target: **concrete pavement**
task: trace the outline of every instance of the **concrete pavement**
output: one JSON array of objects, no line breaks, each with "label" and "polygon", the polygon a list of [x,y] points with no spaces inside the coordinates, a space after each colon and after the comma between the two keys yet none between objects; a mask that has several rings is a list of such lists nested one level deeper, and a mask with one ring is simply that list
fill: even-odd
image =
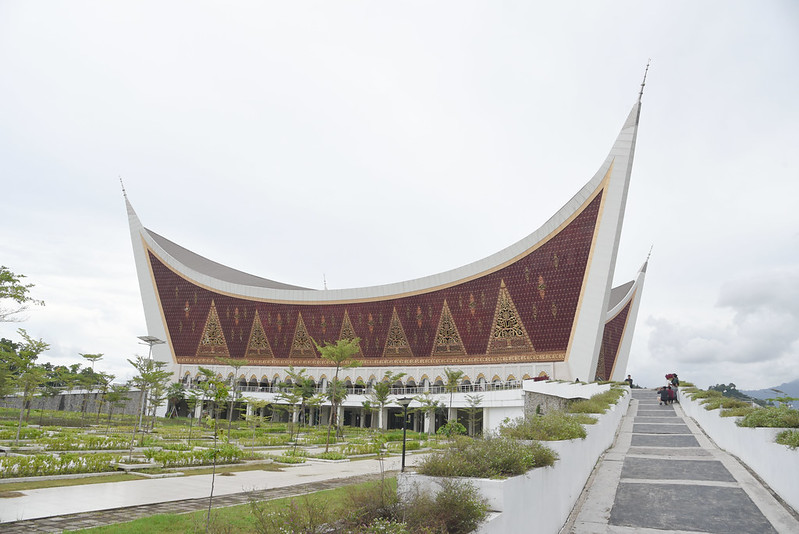
[{"label": "concrete pavement", "polygon": [[723,534],[736,533],[798,533],[799,529],[796,513],[780,501],[734,457],[719,449],[683,411],[678,404],[660,405],[653,390],[633,390],[633,399],[613,447],[602,458],[568,523],[562,531],[575,534],[684,533],[706,532]]},{"label": "concrete pavement", "polygon": [[[187,477],[149,479],[22,491],[19,497],[0,499],[0,532],[57,532],[66,528],[73,529],[132,520],[131,514],[125,511],[140,508],[145,516],[159,513],[187,511],[207,507],[212,475],[199,475]],[[245,471],[216,477],[214,483],[214,499],[216,507],[248,502],[249,492],[257,492],[274,498],[305,493],[330,487],[379,478],[381,469],[377,459],[366,459],[352,462],[334,463],[321,463],[313,462],[287,467],[281,471]],[[399,470],[401,459],[397,457],[385,458],[383,467],[386,472]],[[410,456],[405,459],[408,466],[415,460]]]}]

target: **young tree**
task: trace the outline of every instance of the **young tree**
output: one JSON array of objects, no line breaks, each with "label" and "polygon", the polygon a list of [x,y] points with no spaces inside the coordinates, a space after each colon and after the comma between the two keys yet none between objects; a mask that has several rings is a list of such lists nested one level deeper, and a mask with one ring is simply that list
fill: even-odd
[{"label": "young tree", "polygon": [[188,439],[191,443],[192,428],[197,404],[201,402],[203,394],[201,389],[190,389],[185,395],[185,400],[189,409],[190,425],[189,435]]},{"label": "young tree", "polygon": [[134,425],[133,435],[131,443],[130,455],[132,456],[132,452],[136,434],[138,429],[142,424],[142,419],[146,410],[148,391],[157,396],[159,388],[164,388],[171,375],[169,371],[164,370],[165,362],[156,361],[146,357],[141,356],[137,356],[135,360],[127,360],[134,367],[138,373],[131,380],[132,385],[140,389],[141,399],[138,425]]},{"label": "young tree", "polygon": [[419,412],[424,414],[428,422],[427,432],[428,436],[435,433],[435,411],[444,407],[442,402],[434,398],[429,391],[422,395],[418,395],[414,398],[420,405],[420,407],[415,409]]},{"label": "young tree", "polygon": [[302,369],[296,370],[292,365],[285,371],[292,381],[291,389],[292,397],[298,399],[299,403],[299,414],[298,421],[301,427],[306,423],[305,418],[305,411],[309,401],[313,398],[316,393],[315,386],[313,379],[306,374],[306,369]]},{"label": "young tree", "polygon": [[346,369],[360,366],[361,362],[353,357],[359,352],[360,337],[349,340],[339,340],[334,344],[326,341],[323,347],[314,341],[315,346],[322,356],[331,366],[335,367],[334,379],[330,382],[327,395],[331,402],[331,410],[329,418],[325,452],[329,452],[330,435],[333,424],[337,425],[336,416],[339,403],[343,401],[346,397],[346,389],[339,379],[339,373],[341,369]]},{"label": "young tree", "polygon": [[103,372],[97,373],[97,385],[100,396],[97,403],[98,407],[97,412],[97,423],[99,426],[100,420],[100,416],[103,406],[107,400],[108,395],[110,391],[111,385],[115,377],[116,376]]},{"label": "young tree", "polygon": [[469,436],[475,436],[475,424],[479,410],[481,410],[480,406],[482,402],[483,398],[481,395],[474,394],[476,395],[466,395],[466,398],[468,406],[467,410],[469,415],[468,419],[469,423]]},{"label": "young tree", "polygon": [[[26,276],[14,274],[9,268],[0,265],[0,322],[10,322],[22,320],[14,316],[26,310],[29,305],[44,305],[43,301],[37,300],[31,297],[29,293],[34,284],[25,284],[22,279]],[[13,304],[9,307],[5,307],[5,301],[11,301]]]},{"label": "young tree", "polygon": [[168,400],[167,417],[172,416],[173,413],[176,418],[178,415],[178,408],[181,401],[185,400],[186,396],[186,391],[182,383],[179,381],[170,384],[167,389],[166,394]]},{"label": "young tree", "polygon": [[104,355],[102,353],[94,354],[87,354],[79,353],[83,358],[91,362],[91,368],[93,372],[94,370],[94,365],[96,361],[102,360]]},{"label": "young tree", "polygon": [[390,371],[386,371],[382,380],[377,383],[369,394],[369,403],[378,410],[378,428],[384,429],[383,414],[384,409],[388,402],[392,386],[396,381],[407,374],[403,372],[393,373]]},{"label": "young tree", "polygon": [[229,443],[232,420],[233,408],[236,401],[239,395],[238,388],[238,372],[241,367],[250,365],[250,362],[245,359],[241,359],[217,357],[216,359],[222,364],[233,368],[233,382],[230,386],[231,399],[228,405],[228,428],[227,441]]},{"label": "young tree", "polygon": [[[447,378],[447,381],[445,385],[445,391],[450,393],[450,401],[448,413],[448,421],[453,419],[452,404],[453,404],[453,395],[458,389],[458,383],[465,372],[461,370],[445,369],[445,374]],[[457,420],[456,416],[453,418]]]},{"label": "young tree", "polygon": [[108,416],[106,434],[110,431],[110,427],[114,408],[123,408],[129,399],[126,394],[130,391],[128,385],[118,384],[112,384],[109,391],[106,395],[106,400],[108,404]]},{"label": "young tree", "polygon": [[17,345],[15,351],[9,351],[7,346],[0,347],[0,357],[5,364],[8,375],[15,383],[17,391],[21,393],[21,402],[19,418],[15,441],[18,446],[26,403],[27,404],[32,398],[37,388],[45,381],[46,373],[44,368],[36,364],[39,355],[49,349],[49,345],[40,339],[35,341],[24,329],[19,329],[18,333],[23,338],[23,342]]},{"label": "young tree", "polygon": [[252,430],[252,434],[251,451],[254,450],[256,437],[256,428],[260,426],[263,422],[262,408],[263,409],[271,403],[264,399],[244,397],[244,399],[250,408],[251,413],[245,415],[248,424]]}]

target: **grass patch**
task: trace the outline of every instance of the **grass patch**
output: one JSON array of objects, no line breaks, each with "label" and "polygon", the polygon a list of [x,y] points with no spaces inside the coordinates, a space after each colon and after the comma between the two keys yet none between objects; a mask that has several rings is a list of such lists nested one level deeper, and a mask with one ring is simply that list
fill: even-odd
[{"label": "grass patch", "polygon": [[[154,532],[161,534],[184,534],[188,532],[204,532],[207,511],[198,511],[186,514],[161,514],[139,519],[129,522],[68,532],[76,532],[92,534],[138,534]],[[215,532],[258,533],[256,521],[250,504],[239,505],[212,510],[212,528],[208,531]],[[377,482],[368,482],[360,484],[316,492],[310,495],[311,502],[340,517],[347,514],[350,502],[349,496],[354,489],[363,489],[376,486]],[[297,498],[284,498],[264,502],[258,505],[266,513],[273,513],[288,509]],[[392,491],[396,493],[396,478],[387,478],[386,481]]]}]

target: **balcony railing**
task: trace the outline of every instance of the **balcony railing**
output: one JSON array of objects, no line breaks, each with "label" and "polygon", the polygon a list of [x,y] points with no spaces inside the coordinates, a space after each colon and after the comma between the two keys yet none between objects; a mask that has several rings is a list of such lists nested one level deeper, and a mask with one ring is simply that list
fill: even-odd
[{"label": "balcony railing", "polygon": [[[521,389],[522,384],[520,380],[500,383],[466,384],[458,385],[457,393],[478,393],[482,392]],[[444,385],[431,385],[427,386],[391,387],[391,395],[411,396],[420,395],[428,392],[432,394],[443,394],[448,393]],[[291,390],[291,385],[283,384],[275,386],[264,386],[240,385],[236,388],[238,392],[244,393],[251,392],[280,394]],[[356,386],[347,388],[348,395],[367,395],[375,391],[370,387]],[[327,388],[315,387],[315,394],[324,394]],[[184,384],[188,389],[198,389],[199,385],[195,383]]]}]

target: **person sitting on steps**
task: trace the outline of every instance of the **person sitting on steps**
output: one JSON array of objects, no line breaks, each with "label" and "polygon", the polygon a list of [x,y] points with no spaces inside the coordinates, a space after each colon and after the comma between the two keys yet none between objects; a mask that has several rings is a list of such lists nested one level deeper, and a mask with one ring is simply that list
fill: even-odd
[{"label": "person sitting on steps", "polygon": [[657,392],[659,395],[660,400],[659,404],[661,405],[668,404],[669,396],[668,390],[665,386],[660,388]]}]

